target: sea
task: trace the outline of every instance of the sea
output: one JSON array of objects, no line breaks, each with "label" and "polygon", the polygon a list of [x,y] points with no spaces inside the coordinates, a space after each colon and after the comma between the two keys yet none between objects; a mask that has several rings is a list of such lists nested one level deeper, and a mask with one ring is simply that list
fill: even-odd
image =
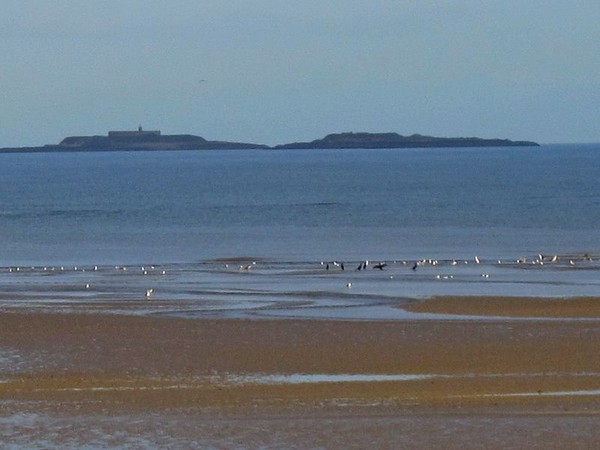
[{"label": "sea", "polygon": [[439,295],[546,297],[600,296],[600,144],[558,144],[535,147],[406,149],[240,150],[42,153],[0,154],[0,308],[172,315],[187,317],[295,317],[361,319],[395,319],[410,315],[399,307],[407,302]]}]

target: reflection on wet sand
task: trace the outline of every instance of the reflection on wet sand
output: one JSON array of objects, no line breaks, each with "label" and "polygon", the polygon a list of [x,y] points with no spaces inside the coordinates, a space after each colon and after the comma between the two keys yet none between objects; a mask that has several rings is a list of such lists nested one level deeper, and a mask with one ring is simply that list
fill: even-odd
[{"label": "reflection on wet sand", "polygon": [[[325,262],[297,261],[272,261],[248,257],[211,260],[188,264],[149,264],[122,266],[83,265],[70,267],[60,266],[10,267],[0,268],[0,308],[39,308],[50,311],[99,311],[136,314],[158,313],[194,317],[301,317],[355,319],[410,319],[427,318],[425,314],[415,315],[406,311],[426,313],[422,306],[411,306],[404,310],[399,309],[414,300],[440,296],[570,298],[597,296],[599,285],[600,258],[587,254],[546,255],[503,259],[478,257],[467,259],[454,258],[383,261],[372,263],[367,260],[346,262],[347,267],[359,267],[355,270],[341,270],[342,263],[335,261],[330,264],[338,270],[327,270]],[[461,315],[470,315],[468,307]]]}]

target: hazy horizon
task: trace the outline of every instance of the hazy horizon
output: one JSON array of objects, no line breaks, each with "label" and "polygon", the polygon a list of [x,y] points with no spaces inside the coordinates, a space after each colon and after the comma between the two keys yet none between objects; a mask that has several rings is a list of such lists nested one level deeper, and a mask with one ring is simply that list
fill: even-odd
[{"label": "hazy horizon", "polygon": [[600,82],[595,74],[600,73],[600,3],[596,1],[534,0],[529,1],[407,0],[278,2],[274,0],[216,2],[137,0],[33,0],[26,2],[6,0],[0,20],[0,48],[4,63],[0,78],[3,87],[0,108],[0,147],[36,146],[57,143],[68,135],[101,135],[116,129],[159,129],[165,134],[195,134],[210,140],[240,141],[271,145],[317,139],[336,132],[391,132],[448,137],[502,138],[550,143],[600,143]]}]

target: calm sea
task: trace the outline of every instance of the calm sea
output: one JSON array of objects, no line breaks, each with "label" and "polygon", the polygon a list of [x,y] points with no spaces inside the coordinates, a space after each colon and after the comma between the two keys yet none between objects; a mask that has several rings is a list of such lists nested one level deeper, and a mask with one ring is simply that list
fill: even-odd
[{"label": "calm sea", "polygon": [[[259,150],[232,151],[0,154],[0,293],[6,302],[45,304],[58,303],[68,297],[77,302],[114,304],[136,298],[151,287],[153,298],[178,306],[172,310],[218,311],[252,307],[285,309],[288,304],[333,308],[349,299],[358,303],[449,293],[565,296],[600,294],[600,272],[595,260],[600,257],[600,145],[547,145],[537,148],[406,149],[297,151]],[[373,261],[366,271],[355,270],[363,260]],[[385,270],[371,270],[375,262],[387,262]],[[540,254],[547,256],[541,265],[534,263]],[[526,259],[528,264],[515,264],[516,259]],[[333,261],[346,263],[344,271]],[[426,262],[411,270],[417,260]]]}]

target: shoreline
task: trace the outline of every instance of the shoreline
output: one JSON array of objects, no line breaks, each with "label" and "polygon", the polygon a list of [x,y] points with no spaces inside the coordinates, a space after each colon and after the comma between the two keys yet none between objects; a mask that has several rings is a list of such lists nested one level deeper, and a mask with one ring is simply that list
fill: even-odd
[{"label": "shoreline", "polygon": [[[536,322],[436,320],[432,321],[362,321],[274,319],[216,319],[15,311],[0,314],[0,422],[12,424],[8,428],[25,444],[35,443],[61,424],[79,432],[69,441],[85,445],[87,430],[102,426],[106,437],[127,429],[122,441],[103,441],[130,445],[140,429],[151,445],[165,445],[230,442],[293,447],[354,445],[369,436],[386,448],[402,442],[424,447],[435,436],[447,443],[449,433],[458,444],[465,438],[498,446],[510,437],[532,445],[557,444],[552,430],[560,429],[560,443],[596,442],[600,435],[595,424],[600,414],[600,361],[596,355],[600,342],[600,327],[595,323],[574,321]],[[524,424],[533,424],[549,434],[533,438]],[[247,433],[250,427],[262,426],[256,435]],[[35,428],[24,426],[22,420],[33,420]],[[491,417],[496,425],[480,428]],[[436,422],[436,430],[423,433]],[[57,437],[54,445],[66,443]]]},{"label": "shoreline", "polygon": [[549,298],[535,297],[486,296],[436,296],[420,300],[401,306],[404,310],[417,313],[448,315],[512,318],[582,319],[600,319],[600,298],[594,297]]},{"label": "shoreline", "polygon": [[482,295],[447,295],[422,298],[401,297],[373,303],[365,302],[330,306],[323,309],[318,305],[288,302],[282,302],[241,308],[227,307],[220,309],[211,308],[215,303],[205,299],[201,305],[190,304],[183,300],[136,298],[119,301],[112,299],[97,300],[93,298],[77,301],[29,302],[25,300],[22,304],[10,300],[11,294],[0,295],[0,315],[26,314],[119,317],[138,317],[188,320],[297,321],[367,323],[423,322],[528,323],[561,323],[566,322],[595,324],[600,322],[600,298],[595,296],[547,297]]}]

